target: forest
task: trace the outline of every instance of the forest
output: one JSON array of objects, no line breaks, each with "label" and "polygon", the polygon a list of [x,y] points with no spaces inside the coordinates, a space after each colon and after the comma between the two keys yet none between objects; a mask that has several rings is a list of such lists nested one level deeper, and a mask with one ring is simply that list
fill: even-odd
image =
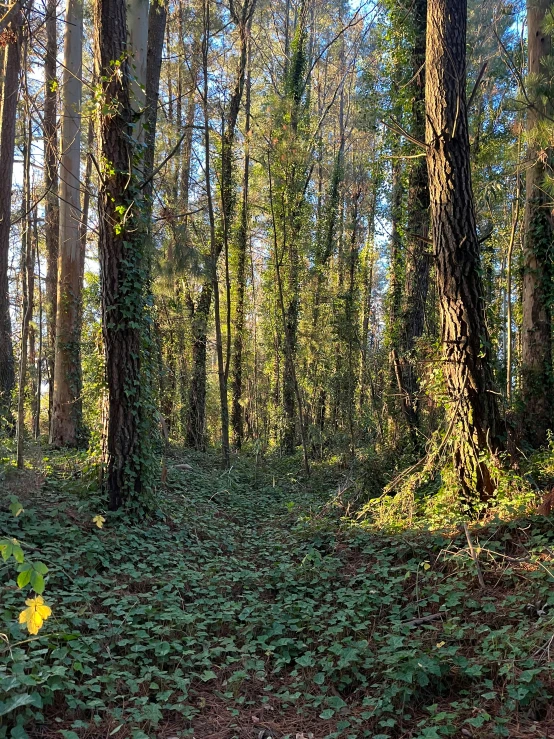
[{"label": "forest", "polygon": [[291,0],[1,0],[0,13],[0,739],[405,739],[554,737],[554,7],[546,0]]}]

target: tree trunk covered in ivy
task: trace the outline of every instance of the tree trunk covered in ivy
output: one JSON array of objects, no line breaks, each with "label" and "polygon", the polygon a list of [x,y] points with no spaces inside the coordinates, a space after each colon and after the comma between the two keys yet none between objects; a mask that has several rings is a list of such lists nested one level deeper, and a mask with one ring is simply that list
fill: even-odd
[{"label": "tree trunk covered in ivy", "polygon": [[48,0],[45,20],[46,32],[46,44],[44,68],[45,85],[43,127],[44,156],[45,214],[44,232],[45,236],[47,269],[46,276],[45,304],[48,335],[47,350],[49,388],[48,410],[50,427],[53,397],[55,366],[55,351],[58,259],[59,243],[58,157],[56,110],[58,84],[57,79],[57,0]]},{"label": "tree trunk covered in ivy", "polygon": [[144,234],[141,196],[134,171],[133,113],[130,100],[130,72],[127,53],[126,0],[97,0],[95,7],[95,62],[97,79],[101,80],[102,96],[105,106],[100,115],[98,135],[103,169],[98,199],[99,207],[99,255],[101,275],[101,295],[108,403],[105,482],[111,509],[116,509],[131,498],[136,504],[148,483],[148,440],[144,431],[145,415],[141,393],[141,353],[145,279],[143,254]]},{"label": "tree trunk covered in ivy", "polygon": [[[533,142],[529,146],[527,159],[532,164],[526,168],[526,189],[523,286],[522,351],[522,392],[525,408],[523,425],[527,437],[531,444],[537,446],[545,443],[547,439],[547,430],[553,426],[554,392],[552,357],[552,301],[554,297],[554,269],[551,251],[554,233],[551,214],[552,198],[544,189],[547,172],[551,173],[553,152],[549,147],[545,152],[541,146]],[[551,53],[551,38],[543,30],[545,15],[552,5],[546,0],[529,0],[527,10],[528,34],[528,71],[537,81],[540,75],[549,74],[546,63]],[[545,106],[538,94],[527,114],[527,128],[531,136],[546,114],[551,116],[554,108],[550,102]]]},{"label": "tree trunk covered in ivy", "polygon": [[[402,395],[402,410],[413,435],[419,424],[418,403],[418,373],[415,361],[415,341],[423,335],[431,256],[428,244],[429,228],[429,191],[426,158],[422,156],[413,160],[409,173],[407,211],[406,259],[405,294],[399,341],[400,351],[400,388]],[[412,91],[411,120],[411,134],[417,141],[425,141],[425,55],[427,0],[416,0],[412,9],[411,17],[413,26],[413,44],[411,58]]]},{"label": "tree trunk covered in ivy", "polygon": [[250,70],[248,70],[246,81],[244,156],[244,167],[240,221],[237,239],[236,257],[237,261],[236,272],[236,298],[232,378],[232,403],[231,422],[233,433],[233,443],[237,449],[241,449],[244,433],[244,417],[242,403],[243,379],[243,351],[245,340],[245,328],[246,268],[249,233],[249,207],[250,141],[251,130],[250,125],[251,95]]},{"label": "tree trunk covered in ivy", "polygon": [[19,11],[5,32],[7,36],[7,43],[3,50],[4,64],[4,76],[2,96],[2,106],[0,136],[0,424],[12,424],[11,405],[11,395],[15,382],[15,370],[12,341],[9,296],[8,270],[11,212],[11,201],[16,125],[16,116],[21,64],[22,30],[23,18]]},{"label": "tree trunk covered in ivy", "polygon": [[191,320],[193,341],[192,352],[192,373],[189,391],[189,398],[186,431],[186,445],[200,451],[205,448],[206,379],[207,339],[207,333],[211,302],[211,285],[207,284],[202,287],[201,293],[196,305],[189,294],[187,298],[189,314]]},{"label": "tree trunk covered in ivy", "polygon": [[477,496],[483,501],[493,493],[494,485],[488,463],[479,457],[490,448],[495,449],[498,443],[498,411],[493,388],[490,354],[490,343],[485,320],[485,312],[480,275],[480,257],[470,173],[470,156],[465,88],[466,80],[466,0],[429,0],[427,21],[426,86],[426,136],[433,239],[435,248],[442,335],[444,373],[448,392],[455,469],[459,478],[463,498],[469,503]]}]

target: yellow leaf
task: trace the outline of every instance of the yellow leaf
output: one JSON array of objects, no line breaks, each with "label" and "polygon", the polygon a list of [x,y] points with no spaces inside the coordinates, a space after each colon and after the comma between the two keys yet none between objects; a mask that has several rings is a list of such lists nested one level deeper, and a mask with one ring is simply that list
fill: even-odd
[{"label": "yellow leaf", "polygon": [[28,607],[19,614],[19,623],[26,626],[30,634],[37,634],[44,622],[51,614],[51,610],[49,606],[45,604],[42,596],[38,596],[35,598],[27,599],[25,602]]},{"label": "yellow leaf", "polygon": [[93,523],[95,523],[97,527],[101,529],[101,527],[102,529],[106,519],[101,515],[97,515],[92,518]]},{"label": "yellow leaf", "polygon": [[429,570],[431,566],[428,562],[424,562],[423,565],[423,567],[425,571]]},{"label": "yellow leaf", "polygon": [[442,648],[445,644],[445,642],[443,641],[441,642],[440,642],[436,644],[436,648]]}]

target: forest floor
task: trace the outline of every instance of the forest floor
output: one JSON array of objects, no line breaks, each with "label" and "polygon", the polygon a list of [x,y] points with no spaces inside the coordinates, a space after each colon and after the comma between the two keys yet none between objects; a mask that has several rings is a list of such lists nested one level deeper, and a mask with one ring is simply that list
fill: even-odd
[{"label": "forest floor", "polygon": [[[15,569],[0,569],[0,717],[0,737],[84,739],[88,737],[233,739],[309,739],[370,737],[377,739],[460,737],[554,737],[554,529],[551,519],[539,517],[473,529],[472,536],[485,583],[482,587],[463,532],[382,534],[351,520],[332,502],[343,472],[331,465],[319,465],[309,483],[299,476],[297,462],[275,460],[259,465],[241,458],[229,473],[221,473],[214,456],[185,454],[171,460],[156,515],[141,524],[107,512],[83,457],[47,453],[35,447],[27,471],[18,474],[8,457],[0,469],[0,536],[17,537],[28,556],[42,560],[49,567],[44,598],[53,611],[36,638],[25,635],[16,621],[25,596],[17,587]],[[26,510],[15,518],[8,509],[10,493],[16,495]],[[92,521],[97,514],[106,518],[101,529]],[[191,470],[175,468],[186,461]]]}]

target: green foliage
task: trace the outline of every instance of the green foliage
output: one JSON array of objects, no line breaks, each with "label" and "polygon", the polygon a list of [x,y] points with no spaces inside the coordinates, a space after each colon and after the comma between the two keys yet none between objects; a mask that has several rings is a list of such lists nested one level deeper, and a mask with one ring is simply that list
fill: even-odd
[{"label": "green foliage", "polygon": [[[488,586],[480,590],[464,536],[424,535],[383,536],[342,520],[344,500],[333,496],[338,471],[326,465],[317,466],[310,484],[296,476],[298,460],[273,460],[263,469],[243,459],[224,475],[217,471],[210,456],[187,456],[193,470],[181,471],[170,467],[163,505],[143,529],[130,524],[119,514],[106,513],[98,494],[76,486],[66,488],[62,456],[49,462],[53,468],[38,500],[24,500],[24,515],[0,514],[0,528],[11,527],[21,543],[39,548],[48,568],[48,589],[54,615],[35,640],[25,641],[15,618],[20,604],[14,579],[2,583],[0,617],[6,645],[0,648],[0,706],[9,720],[0,728],[0,736],[25,736],[23,725],[40,726],[62,716],[61,735],[72,738],[94,734],[156,737],[168,721],[178,736],[192,735],[215,707],[230,717],[230,730],[239,733],[242,721],[261,714],[311,727],[318,737],[394,737],[407,732],[420,738],[458,736],[462,726],[489,736],[508,736],[515,712],[523,724],[540,718],[551,698],[552,669],[546,653],[552,630],[552,570],[549,552],[554,543],[550,521],[514,522],[473,534]],[[105,521],[100,530],[92,519],[101,513]],[[417,619],[431,615],[435,618],[418,624]]]}]

